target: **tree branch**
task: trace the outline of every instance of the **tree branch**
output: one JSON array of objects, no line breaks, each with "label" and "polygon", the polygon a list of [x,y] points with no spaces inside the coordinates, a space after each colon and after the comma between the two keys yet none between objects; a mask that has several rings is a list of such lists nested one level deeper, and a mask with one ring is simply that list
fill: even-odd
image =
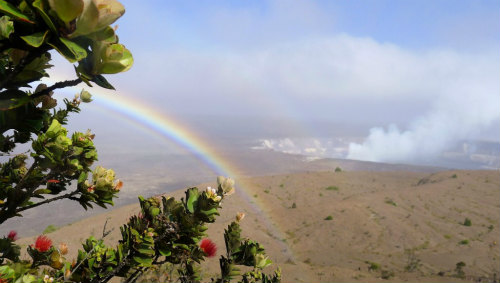
[{"label": "tree branch", "polygon": [[62,199],[67,198],[72,199],[73,196],[79,193],[79,191],[78,190],[74,190],[76,191],[59,196],[49,199],[43,200],[45,201],[38,202],[34,204],[23,207],[16,210],[16,213],[18,213],[32,208],[45,204]]},{"label": "tree branch", "polygon": [[48,95],[50,92],[56,90],[54,89],[59,89],[68,87],[75,86],[82,82],[82,78],[78,78],[74,80],[69,80],[55,83],[55,84],[47,88],[35,93],[32,95],[31,96],[32,99],[37,98],[44,95]]}]

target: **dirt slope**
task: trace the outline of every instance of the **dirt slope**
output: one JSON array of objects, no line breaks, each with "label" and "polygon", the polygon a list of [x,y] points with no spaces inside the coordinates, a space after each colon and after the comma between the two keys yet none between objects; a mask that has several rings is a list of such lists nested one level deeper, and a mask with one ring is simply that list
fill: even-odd
[{"label": "dirt slope", "polygon": [[[445,171],[436,173],[400,172],[334,172],[330,171],[256,177],[237,180],[237,193],[224,201],[222,213],[217,222],[210,226],[209,235],[218,245],[220,255],[224,249],[222,233],[238,211],[246,212],[246,218],[242,221],[243,235],[261,242],[276,265],[283,269],[283,282],[387,282],[380,277],[388,277],[391,282],[457,282],[455,267],[460,260],[466,263],[464,270],[468,280],[492,279],[494,274],[500,271],[500,252],[498,244],[500,233],[500,175],[498,171]],[[138,213],[138,205],[129,205],[65,226],[47,235],[57,243],[64,239],[72,249],[70,257],[76,254],[76,248],[82,240],[90,234],[100,236],[104,223],[108,219],[108,228],[115,228],[114,232],[107,238],[107,242],[116,242],[119,234],[118,227],[132,215]],[[218,258],[207,260],[206,272],[218,270]],[[19,240],[25,245],[33,242],[33,238]],[[466,218],[470,219],[471,226],[462,225]],[[178,197],[182,196],[183,190],[172,194]],[[200,188],[215,184],[202,184]]]}]

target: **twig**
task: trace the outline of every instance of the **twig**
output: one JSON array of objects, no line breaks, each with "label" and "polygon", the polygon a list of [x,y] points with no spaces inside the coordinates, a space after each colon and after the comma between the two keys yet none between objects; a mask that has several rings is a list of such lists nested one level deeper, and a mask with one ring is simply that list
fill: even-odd
[{"label": "twig", "polygon": [[109,216],[106,220],[104,225],[103,228],[102,236],[100,240],[104,239],[107,236],[113,231],[114,231],[114,227],[110,230],[106,231],[106,227],[108,222],[110,218]]},{"label": "twig", "polygon": [[80,78],[76,78],[78,79],[58,82],[51,86],[47,88],[40,91],[36,92],[29,97],[32,99],[34,99],[39,97],[45,95],[49,94],[50,92],[56,89],[64,88],[68,87],[75,86],[82,82],[82,79]]},{"label": "twig", "polygon": [[16,212],[17,213],[39,206],[43,204],[49,203],[54,201],[66,198],[73,199],[75,198],[71,198],[71,197],[79,193],[80,192],[77,190],[73,191],[64,195],[58,196],[53,198],[38,202],[34,204],[17,209]]},{"label": "twig", "polygon": [[[89,255],[91,255],[95,249],[95,245],[87,254],[85,258],[73,268],[72,273],[74,273],[89,257]],[[109,217],[108,217],[105,222],[104,227],[103,225],[103,230],[102,237],[97,241],[101,241],[107,236],[114,230],[114,228],[108,231],[106,231],[106,227],[109,219],[111,218]],[[59,277],[58,279],[60,279]]]}]

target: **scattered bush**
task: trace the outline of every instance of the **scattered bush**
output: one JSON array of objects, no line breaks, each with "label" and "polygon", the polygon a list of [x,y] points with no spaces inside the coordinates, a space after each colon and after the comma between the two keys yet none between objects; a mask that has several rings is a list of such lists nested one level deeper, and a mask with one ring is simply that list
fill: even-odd
[{"label": "scattered bush", "polygon": [[389,204],[393,206],[397,207],[397,203],[392,200],[393,199],[387,198],[385,200],[386,205],[387,204]]},{"label": "scattered bush", "polygon": [[465,278],[465,271],[464,273],[463,269],[466,265],[466,263],[462,261],[456,263],[456,269],[455,267],[456,277],[461,278]]},{"label": "scattered bush", "polygon": [[450,177],[456,179],[457,178],[457,174],[454,174]]},{"label": "scattered bush", "polygon": [[329,220],[327,221],[332,220],[333,220],[333,217],[330,215],[325,218],[323,219],[325,220]]},{"label": "scattered bush", "polygon": [[337,172],[342,172],[342,169],[340,167],[336,167],[335,170],[335,172],[339,173]]},{"label": "scattered bush", "polygon": [[381,278],[387,280],[394,276],[394,272],[393,271],[385,270],[381,270]]},{"label": "scattered bush", "polygon": [[326,190],[335,191],[339,191],[339,188],[336,186],[330,186],[324,189]]},{"label": "scattered bush", "polygon": [[369,265],[368,268],[369,271],[375,271],[380,269],[380,264],[375,262],[367,261],[364,262]]},{"label": "scattered bush", "polygon": [[421,265],[421,260],[416,257],[415,252],[413,249],[409,249],[404,252],[407,253],[407,263],[405,267],[405,270],[408,272],[412,272],[418,269],[422,264]]},{"label": "scattered bush", "polygon": [[463,239],[465,240],[462,240],[458,243],[461,245],[468,245],[469,244],[469,240],[467,239]]},{"label": "scattered bush", "polygon": [[48,225],[44,230],[42,233],[43,234],[48,234],[53,232],[57,230],[58,228],[56,226],[52,225]]},{"label": "scattered bush", "polygon": [[470,219],[469,218],[465,218],[464,222],[463,223],[464,226],[468,226],[468,227],[472,225],[472,223]]},{"label": "scattered bush", "polygon": [[291,207],[293,209],[295,209],[297,206],[295,202],[294,202]]}]

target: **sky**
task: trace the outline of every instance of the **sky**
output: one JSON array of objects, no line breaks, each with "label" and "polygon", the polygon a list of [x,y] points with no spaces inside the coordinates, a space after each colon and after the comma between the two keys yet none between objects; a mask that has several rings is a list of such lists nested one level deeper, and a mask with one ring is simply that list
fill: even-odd
[{"label": "sky", "polygon": [[304,1],[300,0],[288,1],[144,1],[122,0],[127,12],[117,23],[120,41],[132,51],[136,63],[129,72],[108,77],[122,95],[135,97],[156,110],[181,120],[196,117],[214,116],[237,120],[238,118],[281,119],[296,125],[297,131],[307,135],[328,135],[327,129],[319,127],[318,123],[340,123],[346,125],[365,125],[364,142],[349,145],[349,158],[376,161],[403,161],[419,155],[435,154],[454,141],[462,139],[500,140],[500,24],[500,1],[462,1],[458,0],[414,1]]}]

